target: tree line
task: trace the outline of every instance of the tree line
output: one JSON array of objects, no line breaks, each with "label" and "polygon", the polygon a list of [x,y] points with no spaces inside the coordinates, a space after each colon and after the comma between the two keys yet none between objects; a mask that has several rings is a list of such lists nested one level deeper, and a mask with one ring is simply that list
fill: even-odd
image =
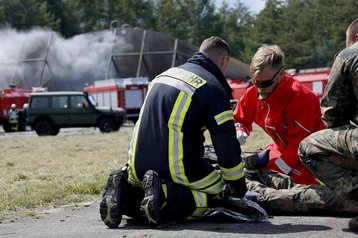
[{"label": "tree line", "polygon": [[26,30],[36,27],[42,27],[49,28],[68,38],[78,34],[108,29],[113,20],[117,20],[121,24],[128,24],[132,26],[166,33],[197,46],[208,36],[215,35],[223,37],[231,46],[233,56],[249,63],[257,48],[264,44],[279,44],[286,55],[285,68],[295,68],[299,69],[331,66],[334,54],[345,47],[345,31],[350,22],[358,16],[358,5],[355,0],[266,0],[264,9],[256,15],[252,14],[240,0],[235,1],[234,6],[224,3],[220,8],[216,7],[214,0],[55,0],[7,0],[0,2],[0,24],[1,28],[10,27],[19,30]]}]

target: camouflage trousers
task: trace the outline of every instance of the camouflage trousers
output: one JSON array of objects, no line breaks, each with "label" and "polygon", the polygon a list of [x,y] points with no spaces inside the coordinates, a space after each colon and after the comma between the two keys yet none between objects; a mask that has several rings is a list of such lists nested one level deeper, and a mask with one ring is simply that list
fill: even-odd
[{"label": "camouflage trousers", "polygon": [[302,141],[299,147],[299,154],[300,158],[307,168],[319,179],[326,185],[336,192],[336,194],[344,198],[356,200],[358,204],[358,128],[350,125],[336,128],[323,130],[313,133]]},{"label": "camouflage trousers", "polygon": [[292,178],[286,175],[272,171],[262,171],[256,170],[254,171],[247,171],[246,174],[247,186],[248,190],[256,192],[261,195],[263,200],[259,203],[267,212],[270,215],[339,215],[344,216],[354,214],[358,214],[358,202],[345,199],[337,195],[328,186],[295,184],[292,179]]}]

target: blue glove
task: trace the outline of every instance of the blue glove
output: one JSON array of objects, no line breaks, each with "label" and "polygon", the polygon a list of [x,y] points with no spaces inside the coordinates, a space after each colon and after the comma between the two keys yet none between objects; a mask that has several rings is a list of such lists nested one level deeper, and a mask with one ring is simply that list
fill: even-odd
[{"label": "blue glove", "polygon": [[257,153],[248,157],[244,158],[243,158],[245,166],[246,169],[251,170],[255,170],[260,169],[264,167],[268,164],[269,158],[269,151],[271,150],[265,150],[265,151]]},{"label": "blue glove", "polygon": [[250,200],[254,202],[259,202],[263,201],[264,198],[258,193],[253,191],[248,191],[246,192],[244,197],[248,200]]}]

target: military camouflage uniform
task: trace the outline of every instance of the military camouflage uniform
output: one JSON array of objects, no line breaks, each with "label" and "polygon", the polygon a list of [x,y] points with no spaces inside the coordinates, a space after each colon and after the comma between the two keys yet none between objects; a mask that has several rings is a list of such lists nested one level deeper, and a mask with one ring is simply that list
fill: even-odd
[{"label": "military camouflage uniform", "polygon": [[336,57],[321,103],[322,117],[327,129],[322,130],[312,134],[302,141],[299,148],[299,155],[304,164],[323,182],[335,191],[340,196],[358,201],[358,109],[358,42],[340,52]]},{"label": "military camouflage uniform", "polygon": [[[296,184],[290,176],[273,171],[253,170],[246,169],[245,172],[246,184],[249,191],[257,192],[260,196],[259,200],[259,204],[267,211],[269,215],[311,215],[345,215],[358,214],[358,203],[355,201],[346,199],[338,195],[328,186],[312,185]],[[211,146],[206,146],[205,151],[204,158],[208,160],[213,164],[216,160],[216,156],[214,148]],[[257,152],[243,152],[242,157],[245,163],[245,158],[248,157]],[[246,162],[244,167],[247,168]]]},{"label": "military camouflage uniform", "polygon": [[262,198],[262,201],[258,203],[266,210],[269,215],[308,215],[312,214],[329,215],[341,215],[358,214],[358,203],[355,201],[344,199],[336,194],[327,186],[313,185],[295,184],[292,179],[292,178],[284,174],[272,171],[255,170],[255,171],[246,171],[247,186],[248,190],[256,192],[260,194]]}]

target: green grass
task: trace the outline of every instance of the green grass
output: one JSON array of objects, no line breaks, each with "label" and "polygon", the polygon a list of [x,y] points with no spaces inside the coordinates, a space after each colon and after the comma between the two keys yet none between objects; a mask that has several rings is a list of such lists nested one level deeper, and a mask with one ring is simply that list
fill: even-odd
[{"label": "green grass", "polygon": [[109,134],[93,134],[50,137],[0,138],[0,149],[3,153],[0,157],[0,221],[19,218],[25,216],[39,214],[45,210],[63,205],[86,201],[91,201],[99,198],[100,193],[105,185],[110,170],[123,166],[126,162],[127,149],[130,141],[131,132],[121,131]]},{"label": "green grass", "polygon": [[[49,137],[34,137],[0,138],[0,149],[1,153],[0,160],[0,221],[17,219],[26,216],[38,217],[49,209],[65,205],[88,201],[99,200],[101,192],[105,185],[109,174],[112,170],[124,166],[127,160],[127,151],[131,137],[131,131],[119,130],[121,131],[108,134],[98,133],[94,134],[72,135]],[[268,137],[256,129],[241,150],[255,150],[267,143]]]}]

